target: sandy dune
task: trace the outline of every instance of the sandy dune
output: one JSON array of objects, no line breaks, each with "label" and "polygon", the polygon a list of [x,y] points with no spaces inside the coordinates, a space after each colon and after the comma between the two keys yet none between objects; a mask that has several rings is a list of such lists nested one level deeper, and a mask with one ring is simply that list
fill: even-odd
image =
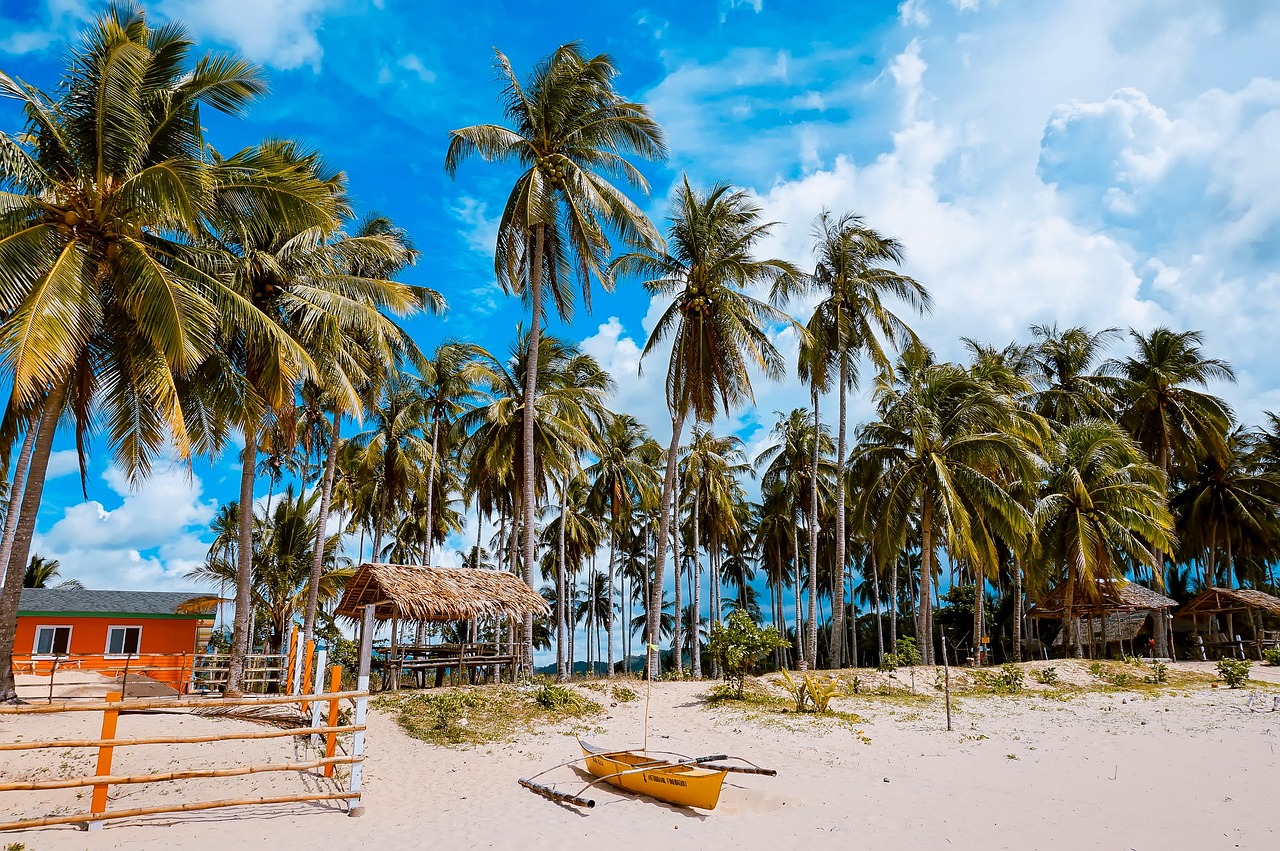
[{"label": "sandy dune", "polygon": [[[684,811],[606,789],[594,793],[599,805],[589,813],[555,804],[519,788],[516,779],[576,755],[567,729],[473,750],[440,749],[409,738],[385,715],[371,714],[365,817],[353,820],[328,803],[192,813],[173,819],[110,824],[100,834],[56,827],[4,836],[31,849],[208,847],[561,848],[587,840],[606,848],[658,843],[663,847],[958,849],[1274,849],[1280,847],[1280,712],[1242,712],[1249,692],[1210,688],[1151,697],[1136,692],[1082,695],[1065,701],[1037,696],[965,698],[955,715],[953,733],[943,730],[943,703],[852,698],[840,708],[860,714],[862,723],[746,713],[734,708],[703,706],[707,683],[659,683],[653,690],[651,746],[692,753],[729,752],[779,770],[778,778],[731,776],[715,812]],[[239,797],[331,788],[319,777],[262,775],[113,789],[113,809],[199,798]],[[115,767],[120,772],[293,759],[296,750],[286,739],[255,742],[120,750]],[[79,713],[39,718],[0,718],[0,739],[95,736],[99,716]],[[39,755],[4,753],[0,763],[5,777],[47,777],[92,770],[94,756],[88,751],[50,751]],[[121,718],[120,736],[236,729],[247,722],[146,714]],[[83,808],[73,791],[0,794],[0,814],[11,817]],[[610,746],[636,743],[643,700],[612,707],[588,735]],[[560,769],[553,777],[571,791],[582,784],[572,769]],[[1280,683],[1280,669],[1254,668],[1254,677]],[[1264,694],[1268,709],[1277,690]]]}]

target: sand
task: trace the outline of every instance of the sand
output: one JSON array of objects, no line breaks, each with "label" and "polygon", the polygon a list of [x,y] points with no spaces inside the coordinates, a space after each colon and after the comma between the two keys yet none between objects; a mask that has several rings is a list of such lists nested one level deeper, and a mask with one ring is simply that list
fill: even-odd
[{"label": "sand", "polygon": [[[1250,691],[1207,688],[1152,697],[1137,691],[1082,695],[1066,700],[1032,696],[964,698],[948,734],[940,699],[917,703],[851,698],[839,707],[860,714],[861,723],[749,713],[702,703],[708,683],[657,683],[653,688],[650,746],[692,753],[729,752],[778,770],[779,777],[730,776],[715,812],[682,810],[605,789],[594,793],[598,806],[589,813],[550,802],[521,789],[515,780],[576,755],[568,728],[462,751],[411,740],[386,714],[371,713],[364,818],[349,818],[334,804],[306,804],[206,812],[109,825],[100,833],[53,827],[4,835],[31,850],[92,848],[437,848],[551,849],[579,846],[584,840],[604,849],[653,844],[667,849],[868,847],[882,849],[1274,849],[1280,846],[1280,712],[1243,712]],[[333,788],[320,778],[293,773],[114,788],[112,809],[198,799],[280,794]],[[116,772],[292,760],[296,748],[286,740],[118,750]],[[100,717],[90,712],[0,720],[0,739],[93,736]],[[0,754],[5,777],[51,777],[93,770],[90,751]],[[209,730],[262,729],[245,721],[169,715],[123,716],[119,735],[193,734]],[[84,807],[72,792],[0,793],[0,816],[13,817]],[[643,700],[610,707],[589,736],[611,746],[636,741]],[[571,791],[582,785],[570,768],[553,775]],[[1253,677],[1280,683],[1280,670],[1254,666]],[[1086,676],[1081,665],[1057,662],[1066,678]],[[1258,691],[1268,709],[1278,690]]]}]

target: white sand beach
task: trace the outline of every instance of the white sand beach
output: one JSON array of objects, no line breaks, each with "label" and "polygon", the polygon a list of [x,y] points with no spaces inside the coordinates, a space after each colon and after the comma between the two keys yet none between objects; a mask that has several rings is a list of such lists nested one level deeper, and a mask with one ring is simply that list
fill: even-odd
[{"label": "white sand beach", "polygon": [[[802,716],[766,716],[702,702],[710,683],[655,683],[652,694],[650,747],[693,753],[728,752],[778,770],[777,778],[730,775],[715,811],[683,810],[602,787],[592,793],[599,803],[591,812],[560,805],[521,789],[516,780],[577,755],[568,726],[506,743],[459,750],[412,740],[386,713],[371,712],[363,818],[349,818],[333,803],[228,809],[111,823],[99,834],[63,826],[5,835],[33,851],[63,849],[211,847],[438,848],[553,849],[586,841],[613,848],[624,842],[675,848],[873,847],[887,849],[1273,849],[1280,846],[1280,808],[1274,804],[1280,770],[1280,712],[1242,712],[1253,690],[1268,709],[1279,690],[1203,688],[1152,695],[1136,689],[1053,698],[1033,690],[1015,697],[965,697],[954,715],[953,732],[945,732],[943,702],[854,697],[838,703],[861,722]],[[313,775],[273,774],[112,788],[112,809],[186,801],[332,789]],[[118,750],[114,767],[119,774],[248,762],[285,762],[296,756],[289,739]],[[93,772],[94,752],[82,749],[3,755],[5,778],[45,778]],[[0,739],[96,736],[100,716],[92,712],[0,719]],[[125,715],[118,735],[187,735],[259,725],[184,715]],[[83,810],[86,792],[0,793],[0,812],[6,818]],[[644,705],[643,699],[612,706],[583,734],[611,746],[637,743]],[[546,777],[573,791],[585,782],[573,769],[561,769]],[[1280,685],[1280,669],[1254,666],[1253,678]],[[1083,663],[1054,662],[1067,681],[1084,671]],[[1211,665],[1178,665],[1209,672]]]}]

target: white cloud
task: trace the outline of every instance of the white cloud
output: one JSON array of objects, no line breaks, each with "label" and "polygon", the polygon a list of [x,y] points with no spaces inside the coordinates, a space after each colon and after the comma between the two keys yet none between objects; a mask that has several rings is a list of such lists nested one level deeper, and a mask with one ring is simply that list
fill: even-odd
[{"label": "white cloud", "polygon": [[401,68],[406,70],[418,78],[418,80],[424,83],[432,83],[436,81],[437,77],[436,73],[425,66],[421,58],[414,54],[407,54],[398,60],[397,65]]},{"label": "white cloud", "polygon": [[177,0],[162,0],[157,7],[167,18],[180,20],[198,34],[225,42],[251,59],[284,70],[308,66],[318,71],[324,52],[318,38],[325,12],[332,4],[331,0]]},{"label": "white cloud", "polygon": [[32,551],[61,562],[61,576],[78,579],[88,587],[127,590],[152,590],[193,587],[182,576],[203,561],[208,545],[203,538],[215,509],[215,501],[203,500],[201,482],[179,468],[158,471],[136,492],[131,491],[124,475],[113,466],[102,477],[120,502],[111,509],[95,499],[68,507],[50,529],[36,537]]},{"label": "white cloud", "polygon": [[490,217],[487,213],[487,204],[473,197],[462,195],[450,211],[454,218],[467,226],[459,230],[470,249],[492,258],[495,248],[500,218],[496,216]]},{"label": "white cloud", "polygon": [[49,456],[46,474],[46,482],[51,480],[75,473],[79,473],[78,452],[73,449],[52,451]]}]

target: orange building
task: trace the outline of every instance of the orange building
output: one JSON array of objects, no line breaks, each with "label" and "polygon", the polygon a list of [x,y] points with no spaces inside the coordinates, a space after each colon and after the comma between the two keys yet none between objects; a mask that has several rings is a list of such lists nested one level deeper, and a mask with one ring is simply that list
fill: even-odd
[{"label": "orange building", "polygon": [[212,624],[211,611],[216,603],[203,594],[164,592],[113,591],[61,588],[23,589],[19,607],[13,661],[17,672],[47,674],[52,668],[90,670],[117,677],[125,668],[167,683],[181,691],[189,680],[194,654],[203,650]]}]

